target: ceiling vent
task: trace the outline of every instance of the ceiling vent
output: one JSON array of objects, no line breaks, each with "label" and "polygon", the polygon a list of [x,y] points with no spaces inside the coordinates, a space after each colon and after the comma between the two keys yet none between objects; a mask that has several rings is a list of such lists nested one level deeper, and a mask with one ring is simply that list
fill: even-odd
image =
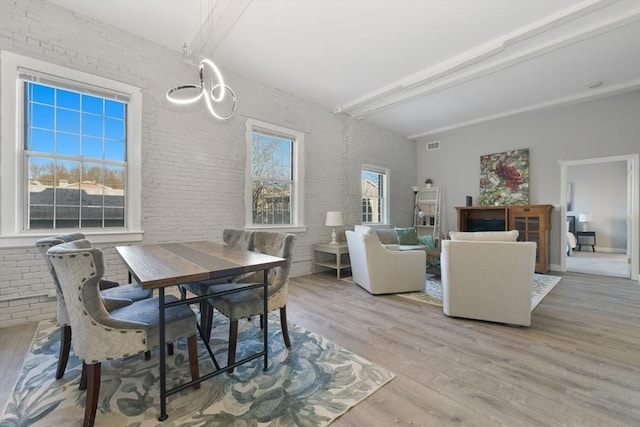
[{"label": "ceiling vent", "polygon": [[435,141],[431,142],[427,142],[426,145],[426,150],[429,151],[436,150],[440,149],[440,141]]}]

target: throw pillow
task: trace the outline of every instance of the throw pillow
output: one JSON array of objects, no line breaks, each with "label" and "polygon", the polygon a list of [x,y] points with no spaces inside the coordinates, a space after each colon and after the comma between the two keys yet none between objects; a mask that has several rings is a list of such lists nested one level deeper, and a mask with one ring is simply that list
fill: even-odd
[{"label": "throw pillow", "polygon": [[394,228],[378,228],[374,230],[380,241],[383,245],[397,244],[397,236],[396,232]]},{"label": "throw pillow", "polygon": [[423,235],[418,237],[419,242],[423,245],[428,249],[433,249],[435,246],[433,237],[430,235]]},{"label": "throw pillow", "polygon": [[396,233],[399,246],[400,245],[416,245],[420,244],[414,227],[409,227],[405,228],[395,228]]}]

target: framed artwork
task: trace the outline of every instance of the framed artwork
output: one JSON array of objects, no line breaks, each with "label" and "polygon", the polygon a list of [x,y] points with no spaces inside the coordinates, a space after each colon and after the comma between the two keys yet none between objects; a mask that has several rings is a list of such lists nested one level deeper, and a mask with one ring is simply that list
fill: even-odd
[{"label": "framed artwork", "polygon": [[529,203],[529,149],[519,149],[511,151],[486,155],[482,155],[480,161],[480,192],[479,205],[521,205]]},{"label": "framed artwork", "polygon": [[567,212],[571,212],[573,209],[573,184],[571,183],[567,183],[566,186],[566,191],[565,195]]}]

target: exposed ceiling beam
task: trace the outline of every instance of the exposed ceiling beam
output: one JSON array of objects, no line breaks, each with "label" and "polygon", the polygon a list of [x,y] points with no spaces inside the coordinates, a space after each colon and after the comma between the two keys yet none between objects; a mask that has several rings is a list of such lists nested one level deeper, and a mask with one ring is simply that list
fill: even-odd
[{"label": "exposed ceiling beam", "polygon": [[360,119],[390,107],[396,106],[464,83],[524,62],[549,53],[580,41],[593,37],[635,22],[640,21],[640,8],[630,13],[618,16],[598,23],[580,31],[558,38],[496,61],[454,75],[444,76],[438,80],[413,89],[394,93],[381,98],[373,99],[368,104],[349,112]]},{"label": "exposed ceiling beam", "polygon": [[[389,107],[408,102],[414,99],[482,76],[499,70],[550,51],[549,43],[530,49],[523,54],[500,61],[496,61],[485,67],[477,67],[471,71],[460,74],[461,71],[486,61],[517,43],[550,30],[564,23],[610,5],[616,1],[593,1],[576,4],[544,19],[515,31],[500,38],[431,68],[421,71],[371,93],[335,108],[334,113],[346,113],[362,118]],[[605,21],[580,36],[584,38],[601,33],[606,26],[609,31],[613,23]],[[616,19],[616,21],[624,21],[617,27],[636,20],[625,15]],[[571,42],[566,40],[556,40],[556,49]],[[451,77],[455,72],[459,75]]]}]

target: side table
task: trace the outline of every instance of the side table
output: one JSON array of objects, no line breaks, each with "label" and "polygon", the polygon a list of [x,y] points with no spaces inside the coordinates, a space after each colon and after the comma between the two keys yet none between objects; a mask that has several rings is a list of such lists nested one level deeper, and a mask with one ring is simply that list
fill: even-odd
[{"label": "side table", "polygon": [[[349,252],[347,242],[339,242],[338,244],[320,243],[313,245],[313,265],[312,267],[313,273],[317,273],[317,266],[324,267],[336,270],[337,280],[340,280],[342,269],[350,268],[350,261],[348,257]],[[332,255],[329,257],[326,255]]]},{"label": "side table", "polygon": [[576,234],[577,241],[578,251],[581,251],[581,246],[591,246],[593,252],[595,252],[596,238],[596,231],[577,231]]}]

